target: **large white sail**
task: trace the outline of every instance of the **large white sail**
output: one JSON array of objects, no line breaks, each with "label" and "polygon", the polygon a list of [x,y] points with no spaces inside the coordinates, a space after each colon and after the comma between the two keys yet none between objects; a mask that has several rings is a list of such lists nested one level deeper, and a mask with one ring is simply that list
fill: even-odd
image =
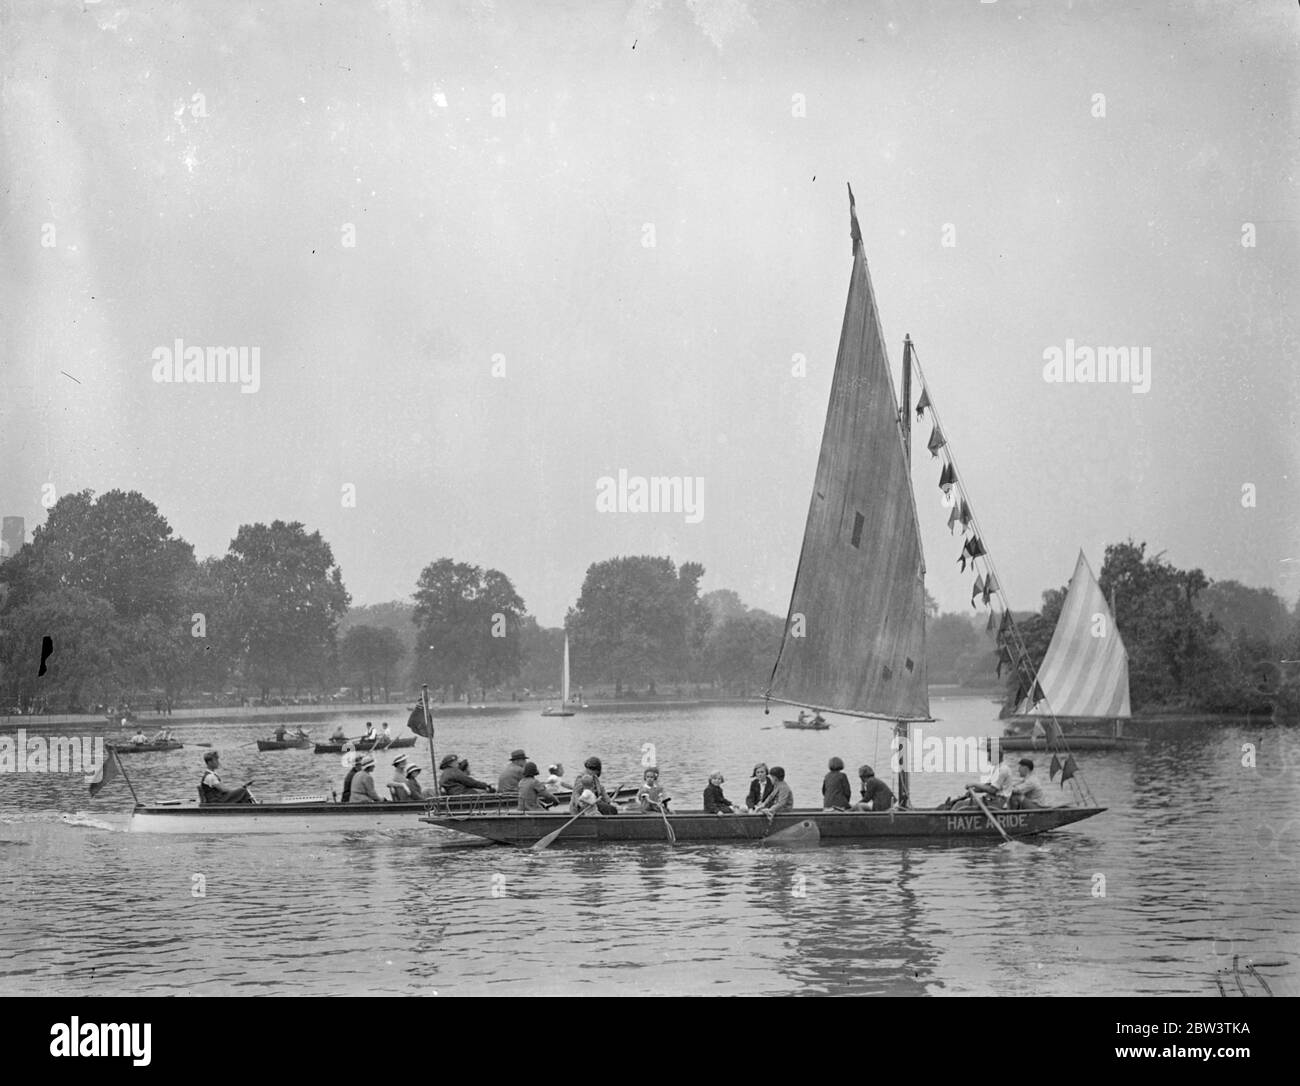
[{"label": "large white sail", "polygon": [[1026,715],[1084,718],[1124,718],[1130,716],[1130,702],[1127,653],[1110,608],[1081,550],[1069,585],[1067,595],[1047,652],[1038,673],[1038,683],[1046,699],[1033,708],[1026,700],[1020,711]]}]

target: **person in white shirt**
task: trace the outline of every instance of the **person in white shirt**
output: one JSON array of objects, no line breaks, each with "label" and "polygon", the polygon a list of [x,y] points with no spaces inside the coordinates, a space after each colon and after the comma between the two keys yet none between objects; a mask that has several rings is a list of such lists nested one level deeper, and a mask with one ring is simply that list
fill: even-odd
[{"label": "person in white shirt", "polygon": [[1005,808],[1008,804],[1016,778],[1010,754],[1006,754],[1001,762],[993,767],[983,782],[966,786],[966,795],[958,800],[949,800],[944,807],[950,809],[960,807],[977,807],[970,793],[980,792],[987,805],[994,808]]},{"label": "person in white shirt", "polygon": [[562,779],[564,768],[562,764],[556,763],[548,767],[548,775],[542,782],[549,791],[569,791],[571,786]]},{"label": "person in white shirt", "polygon": [[1034,772],[1034,764],[1031,759],[1023,758],[1018,763],[1019,780],[1013,785],[1008,807],[1015,810],[1038,808],[1045,806],[1045,799],[1041,785]]}]

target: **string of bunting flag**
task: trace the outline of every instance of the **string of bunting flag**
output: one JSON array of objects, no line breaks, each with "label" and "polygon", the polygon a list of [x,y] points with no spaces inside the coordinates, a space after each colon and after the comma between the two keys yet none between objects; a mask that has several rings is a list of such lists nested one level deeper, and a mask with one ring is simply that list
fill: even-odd
[{"label": "string of bunting flag", "polygon": [[955,460],[930,394],[914,343],[910,357],[922,392],[915,407],[917,423],[924,421],[927,411],[932,429],[927,445],[932,458],[942,461],[939,484],[951,509],[947,524],[951,535],[960,525],[963,543],[957,560],[961,571],[975,574],[970,602],[974,608],[978,599],[990,611],[985,630],[995,641],[997,657],[997,675],[1000,679],[1004,668],[1014,668],[1017,678],[1016,705],[1044,706],[1047,710],[1046,729],[1042,721],[1035,721],[1033,736],[1045,739],[1052,756],[1048,774],[1053,781],[1059,773],[1062,789],[1069,782],[1076,801],[1094,804],[1092,793],[1068,746],[1068,742],[1039,679],[983,538],[983,534],[956,466]]}]

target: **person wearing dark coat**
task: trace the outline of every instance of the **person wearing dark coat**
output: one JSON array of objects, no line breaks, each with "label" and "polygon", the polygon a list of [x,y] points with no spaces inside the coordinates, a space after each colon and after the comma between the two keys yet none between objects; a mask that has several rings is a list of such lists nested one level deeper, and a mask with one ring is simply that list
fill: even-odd
[{"label": "person wearing dark coat", "polygon": [[862,765],[859,770],[861,782],[861,801],[853,806],[854,811],[887,811],[893,806],[895,798],[893,792],[884,782],[874,775],[874,769],[869,765]]},{"label": "person wearing dark coat", "polygon": [[349,803],[353,779],[360,768],[363,755],[357,754],[353,757],[353,762],[344,779],[341,798],[341,803]]},{"label": "person wearing dark coat", "polygon": [[703,806],[706,813],[725,814],[736,813],[736,806],[726,799],[721,787],[724,782],[724,775],[720,772],[716,772],[711,775],[703,796]]},{"label": "person wearing dark coat", "polygon": [[825,776],[822,787],[823,799],[823,808],[827,810],[848,811],[852,805],[851,787],[849,780],[843,771],[844,765],[842,760],[837,756],[830,758],[828,766],[829,771]]},{"label": "person wearing dark coat", "polygon": [[493,791],[492,786],[470,776],[459,768],[457,754],[448,754],[440,760],[439,787],[444,795],[458,795],[481,791]]},{"label": "person wearing dark coat", "polygon": [[774,784],[769,774],[767,765],[759,762],[754,768],[746,803],[747,808],[754,810],[770,797],[774,789]]}]

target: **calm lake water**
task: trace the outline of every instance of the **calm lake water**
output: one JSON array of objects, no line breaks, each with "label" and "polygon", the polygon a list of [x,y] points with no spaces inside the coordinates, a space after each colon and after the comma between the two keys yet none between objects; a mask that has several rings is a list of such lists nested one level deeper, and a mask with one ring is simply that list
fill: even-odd
[{"label": "calm lake water", "polygon": [[[202,838],[127,834],[130,793],[118,780],[91,802],[79,776],[0,775],[0,994],[891,994],[1218,994],[1214,975],[1234,958],[1287,963],[1263,971],[1277,994],[1300,994],[1300,733],[1273,725],[1180,724],[1145,730],[1152,742],[1139,751],[1082,754],[1078,759],[1105,814],[1029,844],[872,848],[833,845],[801,852],[697,845],[553,848],[543,853],[443,846],[459,836],[419,824],[389,833]],[[888,727],[839,717],[822,734],[781,729],[779,709],[730,706],[585,713],[569,719],[542,718],[535,711],[438,718],[437,750],[469,757],[472,772],[493,781],[511,747],[523,746],[538,763],[562,760],[569,775],[592,752],[602,757],[608,785],[639,780],[644,744],[651,743],[677,808],[697,808],[710,770],[722,769],[730,798],[743,798],[753,761],[784,764],[799,806],[817,805],[827,757],[838,753],[852,769],[867,760],[888,776]],[[201,772],[201,741],[221,749],[226,781],[256,778],[258,794],[326,790],[341,783],[339,758],[299,751],[259,754],[250,741],[272,725],[174,723],[185,750],[123,759],[141,799],[191,799]],[[926,734],[1001,734],[987,698],[937,698]],[[914,774],[913,803],[930,806],[957,791],[970,775]],[[319,739],[333,729],[333,719],[307,727]],[[1254,744],[1256,766],[1243,766],[1243,744]],[[351,735],[367,717],[360,713],[344,720]],[[381,757],[376,779],[387,780],[390,757]],[[193,897],[194,875],[203,875],[205,896]],[[74,725],[55,725],[49,734],[80,734]],[[421,740],[416,759],[428,768],[428,749]]]}]

